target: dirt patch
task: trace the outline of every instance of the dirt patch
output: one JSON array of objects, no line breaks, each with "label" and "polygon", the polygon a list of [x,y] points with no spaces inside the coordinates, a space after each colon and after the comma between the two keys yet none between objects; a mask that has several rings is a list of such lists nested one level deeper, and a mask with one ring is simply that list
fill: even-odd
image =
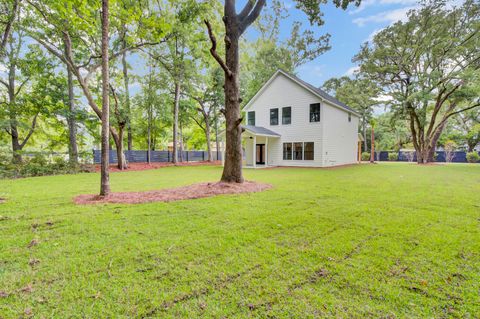
[{"label": "dirt patch", "polygon": [[210,197],[223,194],[233,194],[257,192],[263,191],[272,188],[270,184],[259,183],[250,181],[246,181],[241,184],[216,182],[218,183],[201,183],[175,188],[141,192],[125,192],[113,193],[106,197],[90,194],[80,195],[74,198],[74,202],[77,204],[116,203],[134,204],[152,202],[168,202],[180,200]]},{"label": "dirt patch", "polygon": [[1,198],[0,196],[0,204],[7,202],[6,201],[6,199],[5,198]]},{"label": "dirt patch", "polygon": [[[116,164],[110,165],[109,170],[112,172],[117,172],[140,171],[145,170],[156,169],[165,167],[178,166],[184,166],[217,165],[221,165],[221,161],[207,162],[209,161],[201,161],[197,162],[182,162],[175,164],[168,162],[154,162],[149,164],[147,163],[128,163],[128,169],[124,170],[119,170]],[[94,167],[95,171],[98,172],[100,171],[100,164],[96,164]]]}]

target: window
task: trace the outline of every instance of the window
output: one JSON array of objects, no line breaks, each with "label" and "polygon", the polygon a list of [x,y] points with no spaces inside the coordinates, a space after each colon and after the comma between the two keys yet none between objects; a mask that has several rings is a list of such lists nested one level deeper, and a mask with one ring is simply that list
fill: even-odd
[{"label": "window", "polygon": [[305,142],[304,145],[304,160],[314,160],[314,143],[312,142]]},{"label": "window", "polygon": [[255,126],[255,113],[254,111],[250,111],[249,113],[248,111],[247,121],[247,125]]},{"label": "window", "polygon": [[351,113],[348,113],[348,122],[351,122]]},{"label": "window", "polygon": [[270,110],[270,125],[278,125],[278,108],[273,108],[271,109]]},{"label": "window", "polygon": [[283,160],[292,160],[292,143],[283,143]]},{"label": "window", "polygon": [[315,104],[310,104],[310,122],[320,122],[320,103],[313,103]]},{"label": "window", "polygon": [[295,142],[297,143],[293,143],[293,152],[294,150],[293,159],[296,160],[302,160],[303,158],[303,143],[299,142]]},{"label": "window", "polygon": [[283,107],[282,110],[282,124],[291,124],[291,107]]}]

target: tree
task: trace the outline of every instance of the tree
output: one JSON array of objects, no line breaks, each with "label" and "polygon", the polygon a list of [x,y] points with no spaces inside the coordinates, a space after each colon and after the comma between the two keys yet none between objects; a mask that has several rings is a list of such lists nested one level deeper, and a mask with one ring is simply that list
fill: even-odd
[{"label": "tree", "polygon": [[102,61],[101,65],[102,69],[102,101],[101,120],[102,124],[101,135],[101,179],[100,196],[107,196],[110,194],[109,171],[109,130],[110,126],[109,121],[109,84],[110,86],[109,77],[109,57],[108,53],[109,43],[109,0],[102,0],[102,38],[101,42],[102,52]]},{"label": "tree", "polygon": [[1,15],[0,24],[2,27],[2,32],[0,35],[0,59],[5,55],[4,51],[8,42],[13,29],[13,25],[16,18],[17,14],[19,8],[20,0],[7,0],[0,3],[0,17]]},{"label": "tree", "polygon": [[6,105],[4,109],[0,110],[0,126],[10,137],[13,160],[16,164],[22,161],[21,152],[32,137],[37,127],[38,117],[42,114],[47,114],[50,107],[54,103],[50,97],[52,88],[49,84],[49,80],[54,76],[53,71],[56,66],[50,59],[48,59],[38,47],[34,45],[25,46],[25,35],[23,31],[14,30],[11,34],[8,40],[4,62],[6,70],[6,78],[0,78],[0,89],[5,89],[6,93],[6,100],[0,103]]},{"label": "tree", "polygon": [[[225,74],[225,82],[224,86],[225,98],[225,108],[223,111],[226,121],[226,142],[225,163],[221,179],[221,181],[231,183],[241,183],[244,181],[242,171],[242,147],[241,138],[242,130],[241,126],[242,120],[240,109],[240,104],[242,100],[240,97],[239,76],[239,42],[240,38],[251,24],[257,19],[266,3],[266,0],[249,0],[238,14],[236,13],[236,0],[225,0],[223,21],[225,26],[225,59],[221,58],[217,51],[217,40],[215,36],[211,25],[209,21],[205,20],[212,46],[211,45],[210,53],[222,68]],[[306,1],[297,1],[296,7],[305,12],[308,16],[310,23],[319,25],[323,24],[320,8],[320,4],[326,3],[328,0],[310,0]],[[334,4],[338,7],[346,8],[353,0],[334,0]],[[359,0],[354,1],[359,4]]]},{"label": "tree", "polygon": [[437,142],[448,121],[451,117],[479,106],[480,102],[478,91],[479,85],[480,53],[478,49],[480,41],[479,23],[480,19],[480,3],[468,0],[459,8],[447,9],[445,1],[434,1],[408,13],[408,21],[398,22],[378,33],[371,44],[366,43],[354,60],[360,63],[361,72],[375,81],[384,89],[384,94],[392,98],[388,103],[397,116],[402,117],[408,120],[414,146],[417,153],[417,163],[426,163],[433,160],[434,153]]},{"label": "tree", "polygon": [[379,89],[374,83],[366,78],[364,78],[357,76],[353,79],[345,76],[338,78],[333,78],[326,81],[322,86],[324,90],[333,95],[340,101],[346,104],[358,112],[361,116],[361,130],[364,141],[364,151],[368,152],[367,143],[367,130],[368,124],[372,117],[374,105],[375,106],[379,104],[378,99]]},{"label": "tree", "polygon": [[[29,23],[30,27],[26,28],[28,35],[34,39],[53,55],[66,64],[75,76],[82,91],[94,113],[101,119],[102,111],[94,97],[90,85],[90,81],[102,65],[101,60],[103,56],[97,41],[99,28],[97,3],[91,4],[83,0],[75,6],[69,1],[44,0],[46,1],[27,0],[35,16]],[[113,42],[118,44],[121,28],[131,23],[138,26],[136,32],[142,36],[138,38],[133,36],[135,42],[130,43],[125,47],[113,45],[116,49],[109,54],[110,62],[121,56],[126,52],[135,51],[145,46],[154,45],[165,41],[163,32],[169,27],[162,17],[145,10],[143,5],[123,6],[121,2],[115,2],[115,12],[113,16],[122,21],[115,20],[116,32]],[[117,151],[123,151],[123,140],[119,138],[118,129],[110,125],[110,133],[116,145]],[[119,169],[127,168],[123,155],[118,162]],[[148,26],[154,28],[149,33],[149,38],[145,37],[143,29]],[[48,26],[48,28],[42,28],[38,21]],[[66,50],[59,50],[63,46]],[[111,39],[113,33],[110,29]]]},{"label": "tree", "polygon": [[454,132],[458,133],[457,142],[462,144],[466,146],[468,152],[472,152],[476,146],[480,143],[480,112],[476,110],[472,110],[458,114],[454,119],[453,126]]}]

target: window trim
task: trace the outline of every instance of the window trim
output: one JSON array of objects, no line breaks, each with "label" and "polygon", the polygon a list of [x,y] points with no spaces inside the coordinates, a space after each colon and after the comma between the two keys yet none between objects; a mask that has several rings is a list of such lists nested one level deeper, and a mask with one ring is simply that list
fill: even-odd
[{"label": "window trim", "polygon": [[[279,109],[278,107],[276,108],[270,108],[269,114],[270,116],[270,126],[278,126],[279,124]],[[275,118],[272,118],[272,112],[275,112],[276,110],[276,120],[276,124],[272,123],[272,119],[275,119]]]},{"label": "window trim", "polygon": [[[304,152],[303,142],[293,142],[292,145],[292,160],[298,161],[302,161],[304,160],[304,156],[303,152]],[[301,158],[299,159],[294,155],[296,155],[295,144],[300,144],[301,146]]]},{"label": "window trim", "polygon": [[[282,125],[291,125],[292,121],[292,107],[290,106],[286,106],[288,107],[282,107]],[[285,113],[285,109],[289,109],[290,111],[289,118],[288,116],[289,122],[287,123],[285,123],[285,119],[284,115]]]},{"label": "window trim", "polygon": [[[303,160],[306,161],[314,161],[315,159],[315,143],[313,142],[303,142],[304,146],[303,147]],[[305,152],[306,154],[306,144],[312,144],[312,152],[311,150],[312,158],[310,159],[306,159]]]},{"label": "window trim", "polygon": [[[291,142],[285,142],[283,143],[283,147],[282,151],[283,155],[282,157],[284,161],[289,161],[293,160],[293,143]],[[289,151],[290,158],[285,158],[285,145],[288,144],[290,145],[290,153]]]},{"label": "window trim", "polygon": [[[254,126],[256,125],[256,116],[255,111],[248,111],[247,114],[247,125]],[[251,124],[250,123],[250,114],[253,114],[253,125]]]},{"label": "window trim", "polygon": [[[312,123],[319,123],[321,120],[321,103],[312,103],[310,104],[309,105],[309,122]],[[312,112],[312,106],[316,106],[318,105],[318,120],[312,120],[312,114],[316,114],[317,112]]]}]

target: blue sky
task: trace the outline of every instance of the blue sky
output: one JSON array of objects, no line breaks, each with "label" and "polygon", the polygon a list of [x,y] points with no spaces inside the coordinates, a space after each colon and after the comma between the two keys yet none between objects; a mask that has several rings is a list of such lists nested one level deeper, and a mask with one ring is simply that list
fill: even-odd
[{"label": "blue sky", "polygon": [[283,2],[291,17],[281,23],[281,32],[285,35],[289,34],[292,21],[305,21],[305,26],[312,29],[319,35],[326,33],[331,35],[330,43],[332,48],[327,52],[308,64],[302,66],[297,69],[298,76],[314,85],[319,86],[329,78],[352,74],[355,66],[351,61],[352,57],[358,52],[361,44],[368,40],[375,33],[398,20],[404,19],[407,11],[415,7],[417,3],[413,0],[363,0],[359,8],[352,5],[345,11],[337,8],[331,3],[322,7],[325,24],[321,27],[310,27],[305,14],[295,8],[295,1],[287,0]]}]

